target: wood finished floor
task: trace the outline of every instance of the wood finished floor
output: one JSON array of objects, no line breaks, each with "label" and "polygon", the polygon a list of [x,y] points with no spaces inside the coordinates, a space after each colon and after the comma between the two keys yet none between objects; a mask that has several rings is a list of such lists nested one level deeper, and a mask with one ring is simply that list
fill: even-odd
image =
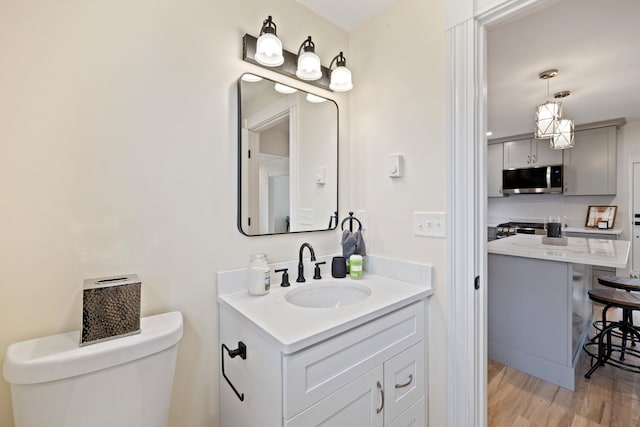
[{"label": "wood finished floor", "polygon": [[[583,374],[589,370],[590,358],[583,354],[578,365],[576,377],[576,390],[573,392],[493,361],[488,361],[488,426],[493,427],[565,426],[570,427],[595,427],[604,426],[617,427],[640,426],[640,374],[635,374],[607,365],[598,369],[588,381]],[[636,321],[634,315],[634,324],[640,324]]]}]

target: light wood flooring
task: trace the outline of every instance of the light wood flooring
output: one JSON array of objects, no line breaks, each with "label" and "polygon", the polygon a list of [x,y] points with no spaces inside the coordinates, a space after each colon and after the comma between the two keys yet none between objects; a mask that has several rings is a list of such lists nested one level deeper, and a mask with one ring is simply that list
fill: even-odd
[{"label": "light wood flooring", "polygon": [[[590,367],[590,358],[583,353],[577,368],[575,393],[496,362],[489,360],[488,365],[488,427],[557,426],[580,427],[591,427],[608,426],[615,427],[640,426],[640,374],[631,373],[608,365],[601,367],[588,380],[583,377]],[[634,317],[634,323],[640,325]]]}]

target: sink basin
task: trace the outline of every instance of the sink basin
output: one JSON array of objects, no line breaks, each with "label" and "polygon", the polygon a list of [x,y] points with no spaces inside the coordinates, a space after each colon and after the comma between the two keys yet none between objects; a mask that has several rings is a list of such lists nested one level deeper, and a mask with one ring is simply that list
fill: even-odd
[{"label": "sink basin", "polygon": [[369,288],[358,284],[350,283],[345,283],[345,281],[333,281],[319,284],[315,284],[311,283],[303,287],[291,290],[285,294],[285,300],[294,305],[311,308],[336,308],[356,303],[361,301],[369,297],[372,291]]}]

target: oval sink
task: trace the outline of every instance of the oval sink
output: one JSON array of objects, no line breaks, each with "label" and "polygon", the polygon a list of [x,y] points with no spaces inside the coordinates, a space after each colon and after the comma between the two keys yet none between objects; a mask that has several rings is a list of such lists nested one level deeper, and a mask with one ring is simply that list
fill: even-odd
[{"label": "oval sink", "polygon": [[291,290],[285,294],[285,299],[290,303],[298,306],[312,308],[336,308],[356,303],[369,297],[371,293],[370,288],[357,284],[340,282],[337,281],[318,284],[310,284],[303,287]]}]

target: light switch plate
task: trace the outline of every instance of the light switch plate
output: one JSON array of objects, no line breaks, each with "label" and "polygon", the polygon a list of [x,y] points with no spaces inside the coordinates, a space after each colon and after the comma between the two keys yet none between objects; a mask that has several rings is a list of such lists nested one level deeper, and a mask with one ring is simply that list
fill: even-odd
[{"label": "light switch plate", "polygon": [[387,162],[387,170],[388,176],[393,178],[402,176],[402,155],[389,155]]},{"label": "light switch plate", "polygon": [[413,223],[414,235],[418,236],[446,238],[446,212],[413,212]]},{"label": "light switch plate", "polygon": [[299,220],[298,222],[302,225],[313,225],[314,223],[313,214],[313,210],[312,209],[300,208],[299,213]]}]

